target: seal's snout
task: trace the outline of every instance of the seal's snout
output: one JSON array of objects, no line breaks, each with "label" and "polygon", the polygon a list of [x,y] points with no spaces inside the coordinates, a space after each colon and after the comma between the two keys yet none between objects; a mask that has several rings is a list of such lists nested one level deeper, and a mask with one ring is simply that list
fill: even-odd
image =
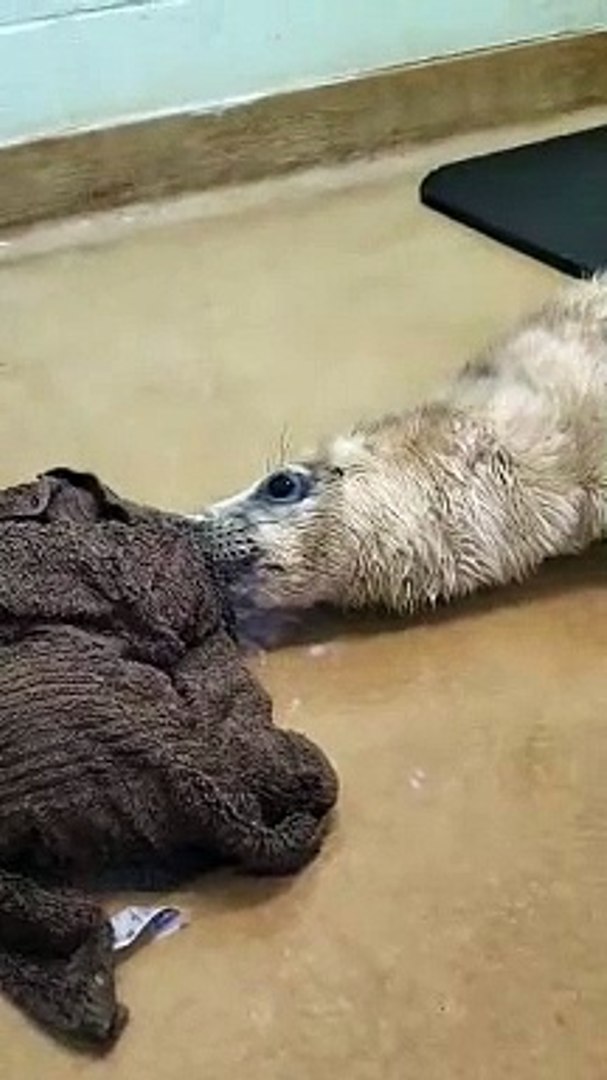
[{"label": "seal's snout", "polygon": [[237,612],[253,612],[267,622],[270,611],[292,611],[332,598],[330,560],[324,540],[327,520],[331,521],[342,474],[340,469],[321,464],[294,463],[277,469],[240,494],[211,506],[198,520],[209,555],[229,589],[231,600]]},{"label": "seal's snout", "polygon": [[259,547],[244,517],[234,514],[225,514],[214,508],[210,510],[196,519],[196,526],[208,557],[220,569],[227,579],[238,577],[243,570],[249,567],[259,558],[260,552]]},{"label": "seal's snout", "polygon": [[249,489],[211,506],[197,519],[211,558],[220,565],[227,578],[241,579],[244,589],[252,585],[247,573],[252,569],[259,569],[261,564],[271,564],[272,572],[278,572],[280,559],[276,560],[272,554],[279,537],[288,534],[288,523],[309,498],[313,487],[313,475],[307,467],[299,465],[284,467],[271,473]]}]

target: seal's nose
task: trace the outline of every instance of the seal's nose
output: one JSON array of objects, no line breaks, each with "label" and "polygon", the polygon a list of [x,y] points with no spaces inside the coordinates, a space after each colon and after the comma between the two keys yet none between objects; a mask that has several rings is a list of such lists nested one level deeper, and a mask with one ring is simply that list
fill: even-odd
[{"label": "seal's nose", "polygon": [[217,546],[221,534],[223,530],[220,522],[216,515],[208,511],[201,513],[190,519],[195,533],[200,542],[209,547],[211,554],[213,548]]},{"label": "seal's nose", "polygon": [[214,508],[190,519],[198,539],[209,559],[228,577],[234,577],[254,563],[259,555],[259,549],[252,530],[247,522],[241,515],[227,514]]}]

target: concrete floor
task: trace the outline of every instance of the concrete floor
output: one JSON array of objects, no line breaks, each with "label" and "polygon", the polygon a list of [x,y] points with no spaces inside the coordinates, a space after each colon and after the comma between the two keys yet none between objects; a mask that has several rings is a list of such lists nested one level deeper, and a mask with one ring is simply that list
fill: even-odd
[{"label": "concrete floor", "polygon": [[[332,754],[344,782],[339,818],[322,857],[309,871],[288,884],[240,880],[219,875],[173,897],[191,911],[188,930],[140,952],[119,971],[120,992],[132,1011],[132,1023],[108,1062],[89,1061],[58,1047],[0,1001],[2,1080],[229,1078],[253,1080],[575,1080],[607,1077],[605,942],[607,938],[607,743],[606,620],[601,553],[550,569],[527,588],[485,597],[444,617],[411,625],[340,634],[321,649],[293,648],[256,661],[284,722],[305,729]],[[541,128],[468,138],[396,158],[54,227],[3,241],[0,252],[0,482],[10,482],[57,462],[92,467],[125,493],[168,506],[192,507],[252,479],[287,437],[295,448],[360,416],[417,401],[476,347],[548,294],[557,275],[418,206],[416,184],[430,164],[483,148],[605,118],[596,114]]]}]

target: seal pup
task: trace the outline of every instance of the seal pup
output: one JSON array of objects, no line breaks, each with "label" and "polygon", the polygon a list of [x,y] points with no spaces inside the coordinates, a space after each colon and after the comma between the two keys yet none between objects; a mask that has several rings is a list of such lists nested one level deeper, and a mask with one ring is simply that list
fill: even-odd
[{"label": "seal pup", "polygon": [[570,286],[466,365],[445,392],[419,407],[362,424],[298,460],[281,466],[243,492],[193,517],[205,529],[213,555],[229,582],[237,608],[262,612],[307,608],[320,603],[344,609],[380,608],[395,613],[410,612],[486,588],[524,579],[549,557],[579,552],[601,536],[605,527],[607,452],[607,277]]}]

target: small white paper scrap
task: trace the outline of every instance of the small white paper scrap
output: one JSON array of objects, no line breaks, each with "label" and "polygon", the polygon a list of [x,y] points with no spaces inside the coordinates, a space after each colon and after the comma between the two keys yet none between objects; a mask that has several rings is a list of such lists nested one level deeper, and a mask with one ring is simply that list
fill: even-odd
[{"label": "small white paper scrap", "polygon": [[129,948],[144,934],[152,938],[158,939],[169,935],[186,926],[188,922],[187,916],[180,909],[168,906],[158,907],[128,906],[114,914],[110,920],[114,935],[114,951],[119,952]]}]

